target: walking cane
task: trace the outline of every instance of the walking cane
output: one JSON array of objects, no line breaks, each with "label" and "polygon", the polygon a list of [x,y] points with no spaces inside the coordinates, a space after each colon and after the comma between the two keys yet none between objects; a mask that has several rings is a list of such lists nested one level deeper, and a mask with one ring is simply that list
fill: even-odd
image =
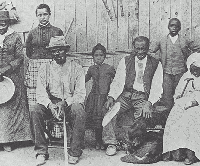
[{"label": "walking cane", "polygon": [[[67,141],[67,137],[66,122],[66,117],[65,116],[66,114],[64,109],[64,118],[63,122],[64,130],[64,150],[65,162],[65,166],[68,166],[68,156]],[[62,100],[64,103],[64,84],[62,81]]]}]

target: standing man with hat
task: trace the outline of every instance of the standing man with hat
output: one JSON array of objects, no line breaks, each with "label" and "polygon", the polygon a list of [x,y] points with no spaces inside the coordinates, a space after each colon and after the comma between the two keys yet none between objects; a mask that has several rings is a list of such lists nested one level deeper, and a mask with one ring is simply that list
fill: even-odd
[{"label": "standing man with hat", "polygon": [[[0,120],[0,143],[3,147],[5,151],[11,151],[12,149],[13,142],[32,140],[32,137],[30,127],[30,118],[28,108],[28,104],[26,96],[26,89],[24,85],[24,79],[23,56],[24,58],[23,51],[23,47],[21,39],[19,35],[13,30],[9,26],[10,20],[8,11],[0,11],[0,75],[1,79],[0,86],[0,115],[1,113]],[[14,83],[15,87],[16,88],[12,88]],[[2,93],[6,91],[8,93]],[[11,93],[14,96],[10,96]]]},{"label": "standing man with hat", "polygon": [[[38,73],[37,86],[36,91],[36,95],[37,103],[35,107],[31,112],[31,119],[32,129],[34,137],[36,156],[38,165],[44,164],[49,155],[48,152],[48,144],[44,134],[45,126],[44,121],[53,117],[58,119],[62,119],[63,115],[62,109],[67,114],[67,118],[71,120],[70,121],[73,128],[71,144],[70,148],[68,152],[68,162],[74,164],[78,162],[79,158],[82,154],[81,145],[84,139],[85,127],[85,117],[84,102],[86,94],[85,83],[85,76],[83,68],[78,64],[72,60],[68,59],[66,53],[69,49],[69,45],[66,45],[64,38],[64,36],[57,36],[51,38],[48,48],[52,52],[53,61],[43,65],[40,69]],[[62,100],[64,97],[64,101]]]}]

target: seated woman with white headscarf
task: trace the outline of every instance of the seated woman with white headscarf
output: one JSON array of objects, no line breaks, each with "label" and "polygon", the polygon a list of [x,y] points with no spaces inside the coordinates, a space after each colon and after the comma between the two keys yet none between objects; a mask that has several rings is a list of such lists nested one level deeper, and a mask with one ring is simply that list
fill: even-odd
[{"label": "seated woman with white headscarf", "polygon": [[[197,161],[197,158],[200,159],[200,101],[200,53],[195,53],[188,57],[187,64],[188,70],[182,77],[176,89],[174,97],[175,103],[170,113],[166,123],[163,140],[163,153],[167,154],[168,151],[168,160],[170,160],[170,153],[173,156],[174,160],[183,160],[185,165],[190,165]],[[178,159],[174,156],[182,156]]]}]

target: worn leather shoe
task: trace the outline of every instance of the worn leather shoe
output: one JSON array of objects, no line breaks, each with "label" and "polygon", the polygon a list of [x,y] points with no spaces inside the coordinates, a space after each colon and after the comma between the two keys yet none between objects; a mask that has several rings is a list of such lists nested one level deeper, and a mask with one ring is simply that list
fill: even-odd
[{"label": "worn leather shoe", "polygon": [[3,147],[4,151],[9,152],[13,151],[12,150],[11,146],[7,145],[3,145]]},{"label": "worn leather shoe", "polygon": [[68,155],[68,163],[71,164],[77,164],[79,160],[79,157],[76,157]]},{"label": "worn leather shoe", "polygon": [[196,161],[192,160],[189,160],[187,157],[184,162],[185,165],[190,165],[194,163]]},{"label": "worn leather shoe", "polygon": [[36,166],[40,166],[46,163],[46,161],[49,157],[49,155],[48,154],[44,155],[46,154],[36,154]]},{"label": "worn leather shoe", "polygon": [[116,145],[108,145],[107,149],[106,150],[106,154],[109,156],[113,156],[113,155],[117,154],[117,149]]}]

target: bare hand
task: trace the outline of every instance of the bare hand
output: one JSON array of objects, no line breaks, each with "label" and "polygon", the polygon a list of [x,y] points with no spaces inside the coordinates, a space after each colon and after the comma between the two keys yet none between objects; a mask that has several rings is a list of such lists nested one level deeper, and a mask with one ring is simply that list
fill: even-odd
[{"label": "bare hand", "polygon": [[183,96],[179,95],[175,98],[178,99],[182,97]]},{"label": "bare hand", "polygon": [[114,105],[114,99],[111,97],[109,97],[105,104],[106,109],[108,109]]},{"label": "bare hand", "polygon": [[12,66],[8,65],[5,67],[0,68],[0,75],[4,75],[5,73],[6,72],[12,68],[10,67]]},{"label": "bare hand", "polygon": [[198,102],[194,101],[190,101],[186,103],[184,109],[186,110],[190,108],[198,105]]},{"label": "bare hand", "polygon": [[66,102],[64,101],[60,101],[56,103],[56,104],[58,108],[58,118],[61,119],[64,115],[64,111],[67,106],[68,106]]},{"label": "bare hand", "polygon": [[152,116],[153,108],[150,102],[148,103],[146,103],[143,108],[143,117],[146,118],[151,118]]},{"label": "bare hand", "polygon": [[151,118],[152,116],[152,112],[148,111],[144,112],[143,110],[143,117],[146,118]]},{"label": "bare hand", "polygon": [[53,117],[58,119],[58,111],[59,109],[57,105],[52,103],[52,101],[48,106],[49,109],[51,110]]}]

